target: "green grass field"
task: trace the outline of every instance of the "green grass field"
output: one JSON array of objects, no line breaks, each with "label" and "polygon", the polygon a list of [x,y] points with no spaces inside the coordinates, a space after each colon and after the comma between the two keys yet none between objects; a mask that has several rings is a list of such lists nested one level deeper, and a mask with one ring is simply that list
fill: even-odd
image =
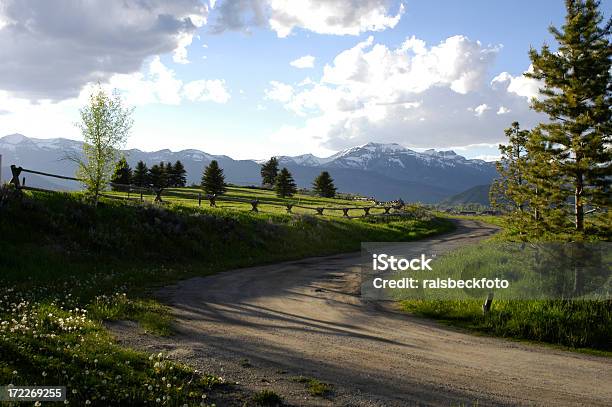
[{"label": "green grass field", "polygon": [[[283,198],[277,197],[275,191],[269,189],[250,187],[228,186],[226,193],[219,197],[216,203],[216,209],[238,210],[249,211],[253,208],[249,202],[242,202],[230,201],[230,199],[238,199],[248,201],[259,200],[258,210],[267,213],[283,214],[287,212],[285,205],[289,204],[313,208],[309,209],[297,207],[292,208],[292,213],[299,214],[316,214],[315,208],[335,208],[339,210],[324,210],[324,216],[343,216],[342,208],[352,208],[347,214],[352,217],[364,215],[363,207],[371,207],[375,205],[372,201],[336,198],[325,198],[299,193],[289,198]],[[198,194],[202,195],[201,207],[210,207],[209,201],[205,198],[206,194],[199,188],[189,187],[187,188],[168,188],[163,191],[162,198],[165,203],[197,207],[199,203]],[[121,191],[109,191],[104,194],[123,198],[140,199],[140,193]],[[142,195],[144,201],[153,202],[155,197],[153,193],[147,192]],[[370,209],[370,214],[380,214],[384,213],[383,207]]]},{"label": "green grass field", "polygon": [[[593,300],[610,291],[609,267],[611,252],[603,250],[603,268],[607,263],[608,273],[596,278],[592,277],[587,281],[597,290],[573,300],[559,298],[569,298],[571,293],[558,293],[559,288],[572,289],[563,283],[573,282],[573,275],[567,275],[569,267],[559,265],[563,259],[554,257],[558,250],[553,250],[547,260],[540,256],[543,265],[539,269],[526,260],[533,258],[534,252],[527,258],[527,251],[520,250],[518,244],[511,245],[501,242],[507,238],[503,232],[487,242],[458,249],[434,261],[434,271],[425,278],[446,277],[459,279],[483,276],[509,278],[513,284],[508,291],[498,290],[489,314],[483,315],[482,305],[489,290],[424,290],[415,294],[413,299],[400,299],[402,292],[396,293],[402,309],[411,313],[490,335],[549,343],[583,351],[600,351],[607,356],[612,355],[612,300]],[[505,223],[498,217],[491,220],[486,217],[469,217],[501,226]],[[418,277],[414,271],[411,276]],[[599,271],[603,270],[602,266],[598,266]]]},{"label": "green grass field", "polygon": [[[254,213],[225,207],[211,208],[169,199],[165,206],[103,199],[96,209],[86,204],[79,193],[27,193],[19,200],[7,189],[0,192],[0,283],[0,383],[19,385],[64,385],[68,387],[70,403],[76,405],[136,405],[161,403],[172,406],[208,404],[214,401],[223,380],[169,361],[163,354],[149,355],[121,348],[110,337],[103,324],[106,320],[129,319],[138,321],[144,330],[161,335],[171,334],[170,318],[165,307],[151,299],[150,292],[157,287],[196,275],[205,275],[235,268],[312,256],[359,250],[361,241],[399,241],[416,239],[452,229],[452,223],[442,219],[372,218],[349,219],[299,214],[289,215],[282,211]],[[334,200],[325,203],[345,205],[345,201]],[[295,197],[304,200],[318,201],[312,197]],[[239,193],[261,193],[247,190]]]}]

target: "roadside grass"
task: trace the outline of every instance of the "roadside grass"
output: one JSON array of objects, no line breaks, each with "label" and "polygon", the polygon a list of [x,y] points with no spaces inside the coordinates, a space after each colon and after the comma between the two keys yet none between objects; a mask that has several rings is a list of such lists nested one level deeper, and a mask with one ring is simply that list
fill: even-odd
[{"label": "roadside grass", "polygon": [[317,397],[326,397],[330,396],[333,390],[333,386],[331,384],[322,382],[316,378],[312,378],[303,376],[298,376],[291,379],[294,381],[300,383],[304,383],[310,395]]},{"label": "roadside grass", "polygon": [[453,227],[449,221],[437,219],[348,219],[277,213],[255,213],[217,208],[187,206],[175,203],[162,206],[102,200],[96,209],[83,203],[80,194],[25,193],[22,200],[3,200],[0,214],[0,383],[19,385],[51,384],[68,386],[70,403],[78,405],[136,405],[160,403],[164,405],[191,405],[213,403],[215,389],[223,384],[223,379],[194,371],[185,366],[171,362],[163,355],[150,355],[125,349],[116,344],[104,327],[104,320],[135,320],[148,332],[161,335],[171,334],[171,318],[166,308],[151,298],[153,289],[193,276],[200,276],[236,268],[313,256],[359,250],[361,241],[388,241],[411,240],[447,231]]},{"label": "roadside grass", "polygon": [[[577,299],[571,299],[575,280],[571,259],[565,259],[558,247],[543,246],[546,251],[535,245],[522,246],[491,241],[474,246],[461,248],[436,259],[432,265],[434,271],[412,274],[416,278],[450,278],[457,280],[486,277],[490,279],[500,278],[510,280],[509,289],[494,290],[480,289],[457,289],[451,290],[423,289],[413,292],[411,298],[404,292],[394,292],[404,311],[439,320],[449,324],[496,336],[542,342],[577,349],[590,349],[604,353],[612,351],[612,300],[604,299],[611,288],[609,272],[601,269],[610,263],[610,251],[603,248],[601,262],[590,269],[594,274],[582,273],[580,279],[584,287],[583,293]],[[489,291],[496,291],[491,310],[487,315],[483,314],[482,305]]]},{"label": "roadside grass", "polygon": [[271,390],[262,390],[253,395],[252,400],[256,405],[260,406],[273,407],[282,405],[282,398],[278,394]]}]

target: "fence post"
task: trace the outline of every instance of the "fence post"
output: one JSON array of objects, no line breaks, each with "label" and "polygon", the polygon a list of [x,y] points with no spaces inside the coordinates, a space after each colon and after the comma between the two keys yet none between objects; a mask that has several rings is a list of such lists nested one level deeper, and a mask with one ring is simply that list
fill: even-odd
[{"label": "fence post", "polygon": [[210,207],[216,207],[216,194],[209,194],[206,196],[209,201],[210,201]]},{"label": "fence post", "polygon": [[256,199],[252,201],[251,200],[252,210],[254,212],[258,212],[258,210],[257,206],[259,202],[259,201],[260,200]]},{"label": "fence post", "polygon": [[318,215],[323,215],[324,208],[316,208],[317,214]]},{"label": "fence post", "polygon": [[383,213],[388,214],[389,214],[390,209],[392,208],[390,207],[384,207],[385,212]]},{"label": "fence post", "polygon": [[10,167],[12,175],[12,179],[11,179],[10,183],[14,184],[18,189],[20,186],[19,175],[20,175],[22,171],[22,167],[16,167],[15,165],[11,165]]},{"label": "fence post", "polygon": [[483,314],[486,315],[489,313],[491,308],[494,294],[495,293],[491,292],[487,295],[487,297],[485,301],[482,306]]},{"label": "fence post", "polygon": [[154,188],[154,191],[156,195],[155,198],[154,202],[157,202],[162,203],[163,201],[161,197],[162,191],[163,193],[163,188]]},{"label": "fence post", "polygon": [[370,207],[364,207],[365,216],[368,216],[369,215]]},{"label": "fence post", "polygon": [[141,188],[140,193],[140,201],[142,202],[144,201],[143,196],[143,192]]},{"label": "fence post", "polygon": [[349,208],[343,208],[342,211],[343,211],[343,215],[344,217],[348,217],[348,214]]},{"label": "fence post", "polygon": [[293,204],[287,204],[286,203],[287,213],[292,213],[292,210]]},{"label": "fence post", "polygon": [[198,196],[198,206],[201,206],[202,196],[202,195],[199,191]]}]

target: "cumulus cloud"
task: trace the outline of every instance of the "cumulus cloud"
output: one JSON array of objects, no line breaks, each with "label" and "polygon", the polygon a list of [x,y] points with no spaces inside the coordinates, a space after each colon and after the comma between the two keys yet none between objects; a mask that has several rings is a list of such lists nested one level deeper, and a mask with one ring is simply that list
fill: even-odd
[{"label": "cumulus cloud", "polygon": [[[507,88],[514,77],[502,77],[503,81],[490,81],[489,71],[501,46],[483,45],[464,36],[454,36],[432,46],[414,37],[407,38],[400,47],[393,48],[377,43],[371,37],[340,53],[324,69],[320,80],[297,84],[275,82],[266,92],[267,98],[281,102],[288,110],[306,118],[304,126],[285,126],[278,130],[276,137],[294,140],[305,138],[326,148],[336,150],[371,141],[394,142],[413,147],[444,147],[499,142],[504,138],[503,131],[512,120],[519,120],[527,128],[541,118],[530,110],[526,98]],[[490,110],[500,114],[487,114]]]},{"label": "cumulus cloud", "polygon": [[207,21],[208,8],[198,0],[177,0],[172,2],[161,0],[88,1],[66,0],[49,1],[26,0],[5,0],[0,7],[0,68],[0,88],[16,96],[31,99],[47,99],[57,101],[77,96],[85,84],[99,81],[104,82],[116,74],[127,74],[139,71],[144,60],[152,56],[174,51],[174,60],[182,64],[188,61],[186,48],[191,42],[196,30]]},{"label": "cumulus cloud", "polygon": [[225,80],[195,80],[184,85],[183,93],[190,101],[210,101],[223,104],[230,100],[230,95],[225,86]]},{"label": "cumulus cloud", "polygon": [[[505,87],[507,91],[526,98],[529,99],[539,96],[539,89],[544,85],[540,81],[530,78],[524,76],[524,74],[516,76],[513,76],[507,72],[502,72],[491,80],[491,85],[495,87]],[[525,73],[533,72],[533,67],[531,64]]]},{"label": "cumulus cloud", "polygon": [[476,116],[481,116],[485,113],[484,112],[491,109],[487,104],[482,104],[473,109],[475,113]]},{"label": "cumulus cloud", "polygon": [[295,28],[300,28],[320,34],[341,35],[358,35],[364,32],[373,31],[379,31],[395,27],[400,20],[405,10],[402,3],[394,14],[392,13],[389,0],[228,0],[224,0],[216,8],[216,20],[213,31],[220,32],[227,30],[248,31],[248,26],[269,26],[280,38],[289,36]]},{"label": "cumulus cloud", "polygon": [[[225,103],[229,101],[231,97],[224,80],[218,79],[204,79],[187,82],[177,79],[174,71],[163,64],[157,55],[151,60],[146,71],[133,74],[118,74],[111,77],[107,84],[102,85],[109,91],[115,89],[119,91],[129,105],[161,104],[178,105],[183,101]],[[84,88],[79,97],[81,104],[85,102],[94,85],[90,84]]]},{"label": "cumulus cloud", "polygon": [[307,55],[299,58],[290,62],[290,65],[294,67],[302,69],[309,68],[313,68],[314,66],[315,61],[315,57],[311,55]]},{"label": "cumulus cloud", "polygon": [[277,101],[283,103],[287,103],[292,99],[294,91],[292,86],[276,81],[270,81],[270,87],[264,91],[266,99]]}]

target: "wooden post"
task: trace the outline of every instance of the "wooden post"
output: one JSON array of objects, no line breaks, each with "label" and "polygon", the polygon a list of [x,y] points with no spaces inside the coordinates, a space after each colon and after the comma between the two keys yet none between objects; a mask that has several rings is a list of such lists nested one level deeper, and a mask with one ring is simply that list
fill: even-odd
[{"label": "wooden post", "polygon": [[287,213],[292,213],[292,210],[293,204],[287,204],[286,203]]},{"label": "wooden post", "polygon": [[364,207],[365,216],[368,216],[369,215],[370,207]]},{"label": "wooden post", "polygon": [[317,214],[318,215],[323,215],[324,208],[316,208]]},{"label": "wooden post", "polygon": [[15,187],[19,188],[21,184],[20,185],[19,177],[22,171],[22,167],[16,167],[15,165],[11,165],[10,167],[12,174],[12,178],[10,182],[11,183],[15,185]]},{"label": "wooden post", "polygon": [[210,203],[210,207],[216,207],[216,194],[211,194],[207,195],[208,200],[209,198]]},{"label": "wooden post", "polygon": [[140,193],[140,201],[142,202],[144,201],[143,196],[143,192],[141,188]]},{"label": "wooden post", "polygon": [[258,210],[257,206],[259,202],[259,201],[260,200],[256,199],[252,201],[251,200],[252,210],[254,212],[258,212]]},{"label": "wooden post", "polygon": [[202,196],[202,194],[200,193],[198,193],[198,206],[201,206]]},{"label": "wooden post", "polygon": [[482,306],[483,314],[486,315],[489,313],[491,308],[494,295],[493,291],[492,293],[491,291],[487,296],[486,300],[485,301]]},{"label": "wooden post", "polygon": [[163,201],[161,195],[163,191],[163,188],[155,188],[154,191],[156,195],[155,198],[154,202],[159,203],[157,202],[162,203]]},{"label": "wooden post", "polygon": [[385,212],[383,213],[388,214],[389,214],[390,209],[392,208],[390,207],[384,207]]},{"label": "wooden post", "polygon": [[349,208],[343,208],[342,211],[343,211],[343,215],[344,217],[348,217],[349,216],[348,214]]}]

